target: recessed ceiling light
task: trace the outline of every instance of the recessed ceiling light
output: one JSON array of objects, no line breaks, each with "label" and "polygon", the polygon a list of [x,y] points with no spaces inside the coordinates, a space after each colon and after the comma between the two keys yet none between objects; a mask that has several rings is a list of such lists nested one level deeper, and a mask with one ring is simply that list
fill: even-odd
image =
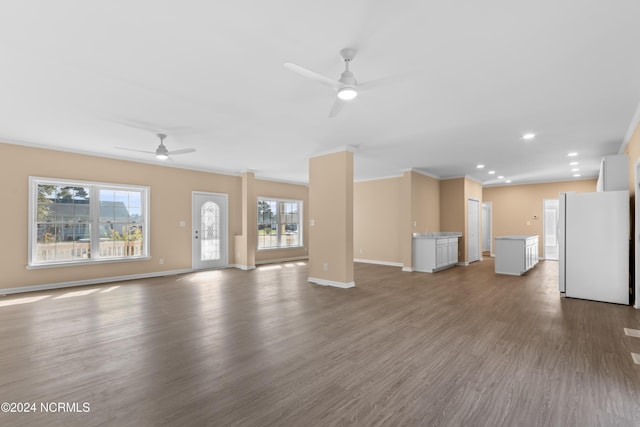
[{"label": "recessed ceiling light", "polygon": [[533,133],[527,133],[522,136],[522,139],[527,140],[531,140],[535,138],[535,134]]},{"label": "recessed ceiling light", "polygon": [[495,172],[496,171],[492,170],[487,173],[491,175],[495,174]]},{"label": "recessed ceiling light", "polygon": [[580,177],[581,175],[582,174],[577,173],[572,176],[576,177]]},{"label": "recessed ceiling light", "polygon": [[570,157],[574,157],[578,155],[578,153],[576,152],[572,152],[568,153],[568,156]]},{"label": "recessed ceiling light", "polygon": [[497,177],[499,178],[497,179],[502,179],[505,177],[501,175]]},{"label": "recessed ceiling light", "polygon": [[477,167],[479,169],[481,169],[485,167],[485,165],[483,164],[478,164]]},{"label": "recessed ceiling light", "polygon": [[575,161],[571,162],[570,161],[570,166],[575,166],[579,164],[579,162]]},{"label": "recessed ceiling light", "polygon": [[509,180],[504,181],[507,183],[511,183],[513,181]]},{"label": "recessed ceiling light", "polygon": [[570,170],[573,172],[577,172],[581,169],[577,168],[574,168]]}]

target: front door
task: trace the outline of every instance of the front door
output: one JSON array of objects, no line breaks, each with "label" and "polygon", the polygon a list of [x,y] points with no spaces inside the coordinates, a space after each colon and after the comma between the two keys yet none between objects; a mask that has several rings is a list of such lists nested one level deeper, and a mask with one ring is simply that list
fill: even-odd
[{"label": "front door", "polygon": [[227,267],[228,263],[228,198],[227,194],[203,193],[193,192],[192,247],[192,265],[194,270],[209,269]]}]

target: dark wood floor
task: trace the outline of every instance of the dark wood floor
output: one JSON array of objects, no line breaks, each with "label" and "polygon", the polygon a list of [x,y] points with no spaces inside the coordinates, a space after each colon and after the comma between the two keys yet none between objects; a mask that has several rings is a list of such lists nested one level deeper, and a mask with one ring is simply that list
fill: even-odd
[{"label": "dark wood floor", "polygon": [[399,268],[356,264],[356,287],[347,290],[307,284],[307,267],[296,263],[268,266],[249,272],[232,269],[4,297],[0,299],[0,400],[4,402],[55,402],[89,404],[89,413],[42,413],[0,413],[1,426],[266,426],[350,425],[431,426],[640,426],[640,366],[633,363],[630,352],[640,353],[640,338],[625,336],[623,328],[640,329],[640,311],[624,306],[559,298],[557,291],[557,262],[543,262],[523,277],[495,276],[492,259],[434,274],[401,272]]}]

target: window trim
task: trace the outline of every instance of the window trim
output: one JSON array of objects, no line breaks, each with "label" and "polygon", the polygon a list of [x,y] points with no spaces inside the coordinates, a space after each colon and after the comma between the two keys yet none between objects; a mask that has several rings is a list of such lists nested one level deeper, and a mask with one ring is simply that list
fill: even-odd
[{"label": "window trim", "polygon": [[[150,250],[150,186],[128,185],[82,180],[76,180],[29,176],[28,209],[28,239],[27,270],[36,269],[99,264],[122,262],[144,261],[151,259]],[[42,263],[35,262],[36,258],[37,245],[35,241],[37,224],[37,200],[38,188],[41,184],[58,186],[65,185],[76,187],[90,187],[90,200],[99,200],[99,191],[103,189],[121,191],[138,191],[142,192],[141,207],[142,229],[143,234],[142,245],[142,256],[137,256],[98,258],[93,258],[82,260],[63,261]],[[91,245],[92,253],[99,253],[95,250],[94,242],[99,242],[99,227],[93,225],[99,224],[100,210],[95,208],[94,204],[90,202]]]},{"label": "window trim", "polygon": [[[283,250],[304,248],[304,228],[303,226],[304,222],[303,218],[304,206],[304,201],[302,200],[293,199],[277,197],[263,196],[257,196],[256,201],[256,251],[266,251]],[[299,245],[291,246],[281,246],[260,248],[260,245],[258,229],[259,225],[258,211],[259,201],[274,201],[278,203],[282,202],[297,203],[299,208],[298,217],[299,241]],[[280,244],[280,234],[278,234],[278,241]]]}]

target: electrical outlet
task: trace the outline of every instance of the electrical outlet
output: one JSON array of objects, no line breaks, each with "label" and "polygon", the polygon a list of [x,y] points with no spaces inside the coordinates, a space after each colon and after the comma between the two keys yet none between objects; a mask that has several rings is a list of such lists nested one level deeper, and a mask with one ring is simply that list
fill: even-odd
[{"label": "electrical outlet", "polygon": [[162,258],[159,259],[159,264],[162,265],[164,264],[164,259]]},{"label": "electrical outlet", "polygon": [[329,266],[328,263],[324,263],[323,265],[323,269],[324,271],[328,271]]}]

